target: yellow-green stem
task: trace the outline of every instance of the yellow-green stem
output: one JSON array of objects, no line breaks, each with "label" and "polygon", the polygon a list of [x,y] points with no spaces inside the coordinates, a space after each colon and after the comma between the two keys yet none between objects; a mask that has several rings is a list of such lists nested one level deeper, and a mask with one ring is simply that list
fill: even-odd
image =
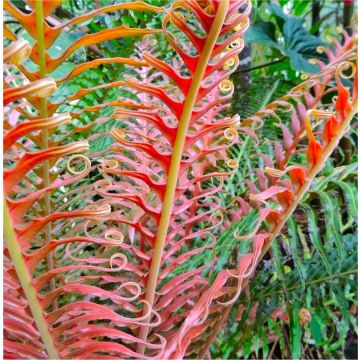
[{"label": "yellow-green stem", "polygon": [[38,330],[48,355],[52,359],[59,359],[59,356],[54,346],[52,338],[48,329],[48,325],[46,320],[44,317],[42,309],[37,297],[36,292],[32,284],[31,276],[28,271],[14,230],[12,224],[8,207],[4,199],[4,207],[3,211],[4,217],[4,237],[12,262],[14,266],[23,291],[25,295]]},{"label": "yellow-green stem", "polygon": [[[44,78],[47,76],[46,63],[46,50],[45,46],[44,23],[42,0],[35,0],[35,9],[37,33],[38,54],[39,70],[40,78]],[[50,183],[49,162],[47,159],[43,164],[42,174],[43,182],[43,187],[47,187]],[[44,195],[44,215],[46,216],[51,214],[50,192],[46,192]],[[41,98],[41,102],[39,112],[41,118],[46,118],[48,115],[47,102],[47,98]],[[42,130],[42,149],[44,150],[49,147],[49,137],[48,130]],[[51,231],[51,222],[45,226],[45,238],[46,242],[50,242],[52,238]],[[47,256],[47,264],[48,270],[53,270],[53,254],[51,251]],[[55,290],[55,280],[51,278],[50,285],[50,289]],[[56,299],[53,304],[54,310],[57,306]]]},{"label": "yellow-green stem", "polygon": [[[205,70],[210,58],[214,46],[217,40],[227,13],[228,5],[229,0],[223,0],[220,4],[215,18],[213,26],[206,40],[204,48],[199,58],[198,64],[192,79],[192,82],[184,104],[183,110],[180,118],[172,155],[168,176],[167,183],[156,240],[151,263],[145,298],[152,309],[155,293],[161,261],[172,212],[175,193],[177,185],[179,170],[185,141],[191,116],[196,102],[196,98],[202,81]],[[140,339],[146,341],[149,329],[149,326],[143,326],[140,331],[139,335]],[[142,355],[144,351],[144,345],[138,344],[137,351]]]}]

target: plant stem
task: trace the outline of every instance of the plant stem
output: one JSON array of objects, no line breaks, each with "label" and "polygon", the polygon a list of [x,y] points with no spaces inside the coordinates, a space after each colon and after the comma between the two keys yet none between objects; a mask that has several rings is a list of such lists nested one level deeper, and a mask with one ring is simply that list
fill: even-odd
[{"label": "plant stem", "polygon": [[[46,61],[46,56],[45,39],[44,28],[43,5],[41,0],[35,0],[35,10],[37,33],[38,57],[40,78],[44,78],[47,76]],[[49,161],[47,159],[43,164],[43,170],[42,175],[44,188],[50,185]],[[44,195],[44,215],[47,216],[51,214],[50,192],[46,192]],[[47,98],[41,98],[39,113],[41,118],[45,118],[48,116],[47,105]],[[42,150],[48,149],[49,145],[49,137],[48,130],[46,129],[41,131],[42,139]],[[50,242],[52,238],[51,231],[51,223],[48,223],[45,227],[45,237],[46,243]],[[53,269],[54,266],[53,261],[53,252],[50,252],[47,256],[47,266],[49,271]],[[50,289],[55,290],[55,279],[50,279]],[[53,308],[57,309],[57,304],[55,299],[53,303]]]},{"label": "plant stem", "polygon": [[343,5],[344,5],[343,12],[343,24],[344,28],[348,31],[350,31],[350,35],[352,30],[351,27],[351,19],[353,14],[354,8],[354,1],[350,2],[351,1],[345,2],[344,0]]},{"label": "plant stem", "polygon": [[317,27],[314,33],[315,36],[319,36],[320,30],[318,26],[319,26],[320,20],[320,15],[321,5],[320,0],[312,0],[312,11],[311,9],[312,15],[312,19],[311,23],[312,25],[312,29],[316,27]]},{"label": "plant stem", "polygon": [[[352,34],[351,21],[351,19],[353,14],[354,6],[354,2],[345,2],[344,0],[343,4],[344,8],[343,9],[343,26],[345,30],[351,34]],[[352,143],[350,139],[346,137],[344,137],[340,143],[340,147],[344,153],[344,157],[343,164],[346,165],[351,163],[352,158],[354,151]]]},{"label": "plant stem", "polygon": [[[258,260],[256,266],[262,261],[262,259],[269,249],[271,245],[272,240],[277,237],[280,233],[287,220],[292,214],[297,207],[301,200],[309,189],[316,175],[320,172],[326,161],[330,156],[333,152],[338,144],[340,139],[344,136],[353,117],[357,111],[358,102],[357,98],[352,105],[352,109],[346,117],[340,126],[338,130],[338,136],[334,137],[331,142],[327,145],[317,163],[306,176],[306,180],[302,186],[297,193],[295,199],[288,208],[287,208],[280,221],[272,232],[272,234],[267,243],[264,247],[262,251],[261,255]],[[248,284],[249,280],[247,278],[244,282],[244,288]]]},{"label": "plant stem", "polygon": [[[188,129],[192,113],[196,102],[196,98],[208,63],[214,46],[217,40],[227,13],[229,4],[229,0],[221,1],[211,30],[206,40],[204,48],[199,58],[198,64],[194,74],[192,80],[183,108],[179,123],[170,165],[167,182],[158,230],[149,273],[149,277],[147,282],[145,299],[152,309],[153,306],[155,293],[161,261],[163,251],[172,213],[175,194],[182,155]],[[144,326],[140,329],[139,338],[146,342],[149,326]],[[139,344],[137,348],[137,353],[144,354],[144,346]]]},{"label": "plant stem", "polygon": [[286,58],[285,56],[281,58],[270,62],[258,65],[255,66],[251,68],[243,69],[233,72],[235,73],[240,73],[247,72],[261,68],[270,66],[271,65],[279,63],[284,61],[287,57]]},{"label": "plant stem", "polygon": [[[311,281],[305,283],[305,286],[308,286],[316,284],[330,281],[334,279],[344,277],[348,275],[356,274],[358,271],[357,269],[353,269],[340,273],[338,273],[322,278]],[[273,296],[278,294],[282,294],[285,292],[282,290],[278,290],[278,291],[266,293],[261,295],[262,298],[267,297]],[[297,285],[292,287],[286,288],[286,291],[292,291],[297,289],[303,287],[303,285]],[[255,297],[254,300],[256,299]]]},{"label": "plant stem", "polygon": [[3,210],[4,212],[4,238],[11,257],[12,263],[14,266],[23,291],[25,295],[35,322],[46,350],[50,359],[59,359],[59,356],[54,346],[52,337],[49,331],[47,322],[43,314],[42,308],[38,300],[36,292],[32,284],[31,276],[27,270],[26,264],[23,257],[19,243],[18,243],[16,235],[12,225],[11,219],[6,201],[4,200]]}]

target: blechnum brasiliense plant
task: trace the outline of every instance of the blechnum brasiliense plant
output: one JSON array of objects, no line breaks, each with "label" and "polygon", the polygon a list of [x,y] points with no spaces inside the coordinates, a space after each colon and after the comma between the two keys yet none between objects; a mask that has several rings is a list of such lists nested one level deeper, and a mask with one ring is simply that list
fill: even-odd
[{"label": "blechnum brasiliense plant", "polygon": [[[276,237],[319,171],[346,131],[355,112],[357,99],[356,87],[351,95],[341,81],[342,75],[351,78],[357,73],[353,64],[355,39],[346,35],[343,45],[334,42],[336,50],[323,49],[329,57],[329,64],[318,63],[320,71],[288,94],[242,123],[238,116],[226,116],[227,104],[233,94],[233,83],[228,79],[239,63],[238,55],[244,45],[242,37],[249,25],[250,2],[225,0],[191,1],[173,1],[169,8],[158,8],[138,1],[108,6],[59,24],[50,21],[54,10],[62,1],[28,1],[31,11],[28,15],[7,0],[4,9],[19,23],[32,39],[32,46],[6,27],[3,35],[10,41],[4,52],[6,74],[4,90],[5,121],[4,222],[5,230],[4,281],[5,329],[4,358],[163,358],[204,357],[217,332],[225,321],[230,308],[242,291],[271,242]],[[265,117],[275,117],[284,134],[284,144],[276,143],[273,158],[264,152],[264,168],[257,171],[260,180],[247,181],[250,193],[239,199],[238,216],[244,219],[250,212],[258,214],[255,227],[240,234],[237,229],[230,245],[221,235],[226,228],[228,214],[218,197],[226,179],[237,171],[238,161],[228,157],[226,149],[239,141],[238,131],[255,139]],[[82,36],[60,54],[52,55],[59,36],[77,25],[107,12],[121,12],[126,10],[157,12],[163,16],[161,29],[150,28],[136,29],[121,26]],[[109,40],[146,35],[133,58],[102,58],[76,65],[67,75],[58,69],[79,48]],[[124,68],[117,81],[79,90],[65,98],[57,99],[57,89],[86,71],[90,72],[105,64],[121,64]],[[90,151],[95,125],[111,121],[112,144],[100,153]],[[115,101],[85,105],[92,95],[106,88],[114,88],[118,93]],[[157,55],[155,48],[160,36],[173,51],[173,57]],[[292,163],[299,146],[306,143],[306,156],[300,164]],[[234,263],[224,261],[224,256],[235,248],[234,241],[241,244]],[[87,113],[96,113],[109,108],[113,109],[105,116],[89,122]],[[338,97],[330,104],[322,101],[325,95],[332,92]],[[53,76],[56,69],[61,77]]]}]

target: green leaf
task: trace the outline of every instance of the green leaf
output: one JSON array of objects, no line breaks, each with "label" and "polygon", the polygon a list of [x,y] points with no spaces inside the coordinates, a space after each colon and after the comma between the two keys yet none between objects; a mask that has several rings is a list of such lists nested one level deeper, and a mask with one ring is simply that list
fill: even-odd
[{"label": "green leaf", "polygon": [[315,341],[317,345],[323,342],[322,330],[317,320],[317,316],[315,316],[313,315],[309,325],[311,331],[314,337]]},{"label": "green leaf", "polygon": [[102,136],[98,139],[95,141],[91,141],[90,144],[90,152],[92,153],[94,152],[98,152],[106,150],[110,147],[110,145],[114,143],[114,141],[112,137],[108,135],[106,136]]},{"label": "green leaf", "polygon": [[308,8],[311,3],[310,1],[297,1],[296,3],[295,1],[294,15],[297,16],[301,16]]},{"label": "green leaf", "polygon": [[136,24],[134,20],[131,16],[127,15],[125,15],[121,17],[121,22],[122,20],[123,25],[130,27],[134,27],[135,29],[136,25]]},{"label": "green leaf", "polygon": [[326,174],[326,176],[321,176],[317,178],[314,182],[312,186],[313,190],[316,191],[323,189],[328,186],[329,182],[333,181],[334,182],[341,181],[348,177],[348,176],[352,176],[357,173],[357,169],[358,169],[357,163],[353,163],[348,165],[335,168],[332,168],[329,174]]},{"label": "green leaf", "polygon": [[349,210],[349,215],[355,219],[355,221],[357,220],[358,212],[358,201],[357,190],[356,186],[352,186],[348,183],[346,183],[342,181],[337,181],[336,183],[343,191],[344,196]]},{"label": "green leaf", "polygon": [[[62,32],[55,42],[51,47],[49,50],[49,54],[51,57],[55,57],[62,53],[63,52],[73,44],[73,43],[84,35],[84,33],[79,31],[80,32]],[[76,51],[76,53],[71,56],[75,56],[75,54],[84,54],[86,50],[82,49],[80,49]]]},{"label": "green leaf", "polygon": [[275,34],[275,26],[272,22],[260,20],[252,25],[249,29],[245,34],[245,43],[258,43],[281,49],[281,46],[277,42]]},{"label": "green leaf", "polygon": [[339,334],[338,340],[325,349],[324,353],[330,353],[344,345],[345,340],[350,327],[348,305],[345,298],[342,290],[337,286],[335,286],[333,295],[336,300],[336,304],[340,307],[341,315],[340,320],[338,317],[330,308],[328,312],[330,316],[333,320],[336,325],[337,323],[337,330]]},{"label": "green leaf", "polygon": [[279,0],[279,2],[282,7],[289,3],[290,0]]},{"label": "green leaf", "polygon": [[254,349],[256,357],[257,358],[258,358],[259,350],[259,340],[260,342],[259,336],[255,335],[253,340],[254,344]]},{"label": "green leaf", "polygon": [[302,346],[301,342],[302,338],[302,329],[300,323],[300,319],[299,315],[300,307],[298,302],[295,302],[287,307],[290,317],[290,326],[291,330],[290,333],[291,353],[292,359],[299,359],[301,358]]},{"label": "green leaf", "polygon": [[320,235],[320,230],[318,226],[318,217],[316,213],[312,207],[305,203],[300,205],[304,210],[307,216],[308,226],[308,230],[311,241],[315,248],[318,252],[325,264],[328,274],[331,274],[331,268],[327,256],[325,248],[322,243]]},{"label": "green leaf", "polygon": [[[308,63],[310,58],[321,58],[322,60],[326,59],[316,51],[317,47],[324,44],[322,40],[315,36],[311,35],[309,31],[304,28],[302,19],[285,14],[280,6],[270,2],[268,6],[270,13],[274,16],[275,22],[259,20],[251,27],[245,36],[245,41],[252,43],[257,43],[265,45],[281,51],[281,53],[289,58],[292,68],[297,71],[302,71],[308,73],[314,73],[319,70],[317,65]],[[297,5],[298,13],[302,13],[306,7],[305,5]],[[282,35],[277,37],[276,32],[276,26]]]},{"label": "green leaf", "polygon": [[302,20],[290,16],[285,22],[283,29],[283,34],[285,42],[284,50],[286,55],[290,58],[292,67],[296,70],[313,73],[318,71],[318,67],[309,63],[309,59],[315,57],[319,57],[316,50],[319,45],[323,45],[323,42],[318,38],[312,35],[303,27]]},{"label": "green leaf", "polygon": [[318,194],[324,210],[325,216],[326,225],[326,229],[325,234],[328,245],[335,243],[339,256],[343,260],[345,255],[344,251],[344,247],[342,241],[340,233],[340,229],[339,218],[336,208],[334,205],[334,199],[331,198],[328,193],[320,191]]},{"label": "green leaf", "polygon": [[267,359],[269,351],[268,339],[266,334],[262,330],[261,334],[262,344],[262,356],[264,360]]},{"label": "green leaf", "polygon": [[252,343],[249,341],[244,344],[243,350],[243,354],[244,358],[248,358],[252,351]]},{"label": "green leaf", "polygon": [[290,246],[295,265],[295,267],[299,273],[302,286],[305,287],[305,282],[307,278],[307,274],[306,269],[300,256],[298,248],[298,244],[300,244],[300,239],[299,241],[298,236],[297,225],[293,217],[290,217],[287,222],[289,235],[290,235]]},{"label": "green leaf", "polygon": [[286,21],[288,17],[289,16],[284,13],[282,8],[278,5],[274,3],[270,2],[268,5],[268,8],[270,12],[274,17],[277,24],[280,30],[282,31],[283,26],[285,21]]},{"label": "green leaf", "polygon": [[258,217],[257,211],[252,211],[242,218],[240,222],[235,223],[227,230],[219,236],[216,245],[216,251],[218,255],[218,260],[213,273],[211,277],[212,282],[215,278],[217,273],[225,267],[229,260],[232,252],[235,246],[239,243],[240,249],[240,253],[245,253],[248,247],[248,241],[240,241],[233,236],[235,232],[239,235],[244,235],[251,232],[255,225]]}]

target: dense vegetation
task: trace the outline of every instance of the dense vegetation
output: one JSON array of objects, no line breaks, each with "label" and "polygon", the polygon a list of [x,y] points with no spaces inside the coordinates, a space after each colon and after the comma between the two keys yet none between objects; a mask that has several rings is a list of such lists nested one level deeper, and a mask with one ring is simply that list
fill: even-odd
[{"label": "dense vegetation", "polygon": [[228,359],[290,359],[357,358],[357,91],[355,3],[350,1],[149,0],[145,1],[103,0],[26,1],[4,0],[4,359],[116,359],[120,358],[157,359],[205,358]]}]

